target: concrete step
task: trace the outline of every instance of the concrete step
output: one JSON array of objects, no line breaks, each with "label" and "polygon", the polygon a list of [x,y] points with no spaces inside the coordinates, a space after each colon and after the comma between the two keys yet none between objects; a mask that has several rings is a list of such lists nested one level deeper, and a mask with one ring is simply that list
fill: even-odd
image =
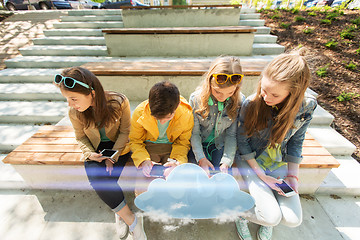
[{"label": "concrete step", "polygon": [[20,49],[21,54],[24,56],[106,56],[108,55],[106,46],[100,46],[94,45],[96,46],[74,45],[34,45],[36,46],[31,46]]},{"label": "concrete step", "polygon": [[42,101],[7,101],[0,105],[0,123],[23,124],[40,124],[56,123],[64,117],[67,112],[67,103],[59,101],[54,102]]},{"label": "concrete step", "polygon": [[85,36],[87,37],[81,36],[74,36],[76,37],[70,36],[61,36],[63,37],[57,36],[53,36],[55,37],[34,38],[33,41],[34,45],[101,45],[105,46],[106,45],[104,37],[91,37]]},{"label": "concrete step", "polygon": [[122,16],[121,14],[119,15],[94,15],[76,16],[62,16],[61,19],[62,22],[88,22],[107,21],[122,21]]},{"label": "concrete step", "polygon": [[44,69],[35,68],[31,69],[27,68],[6,68],[8,69],[1,70],[0,73],[0,83],[50,83],[53,81],[55,73],[56,74],[61,73],[61,69],[48,69],[44,68]]},{"label": "concrete step", "polygon": [[254,8],[244,7],[244,5],[241,9],[241,14],[245,14],[254,13],[256,12],[256,9]]},{"label": "concrete step", "polygon": [[331,171],[325,179],[315,194],[322,194],[326,195],[333,194],[344,196],[344,195],[359,196],[360,194],[360,164],[356,160],[349,156],[343,157],[336,157],[336,158],[340,164],[339,168],[335,168],[331,170]]},{"label": "concrete step", "polygon": [[[29,138],[38,130],[40,126],[38,125],[22,125],[10,124],[6,125],[4,124],[0,124],[0,132],[2,133],[0,136],[0,152],[10,152]],[[1,178],[2,174],[0,174]]]},{"label": "concrete step", "polygon": [[285,51],[285,47],[278,44],[270,43],[269,44],[265,43],[254,43],[253,46],[253,55],[277,55],[282,53]]},{"label": "concrete step", "polygon": [[240,20],[245,20],[256,19],[260,19],[261,14],[257,13],[244,13],[244,15],[241,11]]},{"label": "concrete step", "polygon": [[333,115],[332,115],[320,106],[318,105],[314,112],[313,117],[313,118],[310,125],[313,126],[330,126],[334,119]]},{"label": "concrete step", "polygon": [[45,36],[47,37],[56,36],[73,36],[71,37],[80,36],[90,36],[88,37],[95,36],[103,36],[102,30],[100,29],[52,29],[50,30],[45,30],[43,31]]},{"label": "concrete step", "polygon": [[0,189],[3,190],[21,190],[28,189],[29,187],[25,182],[21,175],[17,173],[17,172],[12,165],[8,164],[4,164],[2,161],[6,156],[6,154],[0,154]]},{"label": "concrete step", "polygon": [[265,22],[265,20],[261,19],[248,19],[244,20],[240,20],[239,23],[240,26],[248,26],[259,27],[264,26]]},{"label": "concrete step", "polygon": [[77,10],[73,9],[75,10],[68,11],[68,15],[71,16],[80,16],[95,15],[99,16],[108,15],[121,15],[122,10],[118,9],[87,9]]},{"label": "concrete step", "polygon": [[330,125],[333,121],[334,120],[334,116],[332,115],[324,109],[319,105],[318,105],[314,112],[313,118],[311,121],[311,126],[330,126]]},{"label": "concrete step", "polygon": [[349,156],[354,152],[356,148],[354,144],[353,144],[345,138],[342,135],[332,128],[328,126],[316,126],[312,125],[308,128],[308,132],[325,148],[333,155],[336,156]]},{"label": "concrete step", "polygon": [[[70,56],[65,58],[61,56],[19,56],[14,58],[6,60],[5,63],[8,68],[38,68],[40,65],[44,68],[62,68],[74,66],[79,66],[86,63],[91,62],[100,62],[123,61],[131,61],[129,62],[138,61],[177,61],[182,60],[176,57],[128,57],[124,58],[118,57],[80,57]],[[273,59],[276,55],[255,55],[253,56],[240,56],[240,59],[252,61],[269,61]],[[204,57],[202,58],[182,58],[183,60],[198,61],[211,61],[215,59],[215,57]]]},{"label": "concrete step", "polygon": [[[54,84],[50,83],[19,83],[15,84],[11,83],[0,83],[0,101],[48,101],[46,100],[53,101],[65,101],[65,98],[61,94],[58,88]],[[2,102],[3,105],[7,103]]]},{"label": "concrete step", "polygon": [[254,43],[276,43],[277,39],[277,36],[273,35],[265,34],[255,34],[254,37]]},{"label": "concrete step", "polygon": [[55,29],[74,28],[90,28],[94,29],[111,28],[122,28],[123,26],[123,22],[118,21],[114,22],[115,21],[109,22],[105,22],[99,21],[97,22],[68,22],[54,23],[53,26]]},{"label": "concrete step", "polygon": [[271,28],[263,26],[261,27],[254,27],[257,31],[256,30],[255,35],[260,34],[270,34],[270,32]]}]

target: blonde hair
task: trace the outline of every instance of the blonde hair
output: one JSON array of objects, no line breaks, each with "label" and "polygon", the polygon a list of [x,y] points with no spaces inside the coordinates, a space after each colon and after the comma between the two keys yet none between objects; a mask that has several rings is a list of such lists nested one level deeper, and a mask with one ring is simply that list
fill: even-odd
[{"label": "blonde hair", "polygon": [[[216,86],[220,88],[226,88],[234,85],[229,81],[224,84],[218,85],[212,76],[214,74],[224,73],[229,74],[243,74],[241,65],[239,57],[227,56],[220,56],[213,61],[209,69],[203,76],[203,80],[197,89],[200,93],[198,100],[200,101],[199,108],[195,113],[199,113],[203,118],[207,118],[209,114],[210,109],[208,103],[211,93],[211,87]],[[238,112],[239,104],[241,100],[241,95],[240,91],[241,83],[236,85],[236,89],[234,93],[230,98],[230,103],[226,108],[227,113],[232,120],[235,121]]]},{"label": "blonde hair", "polygon": [[[309,85],[311,75],[307,62],[304,56],[306,50],[300,49],[299,51],[288,53],[290,54],[281,54],[270,62],[263,71],[259,79],[265,77],[280,84],[286,83],[282,86],[288,86],[289,96],[281,103],[282,107],[280,108],[278,113],[273,120],[273,124],[271,128],[269,143],[271,147],[275,147],[275,143],[281,143],[284,139],[289,129],[294,127],[294,120],[301,106],[305,92]],[[245,119],[245,128],[247,136],[251,136],[255,133],[268,127],[268,121],[272,119],[271,110],[271,106],[266,105],[261,94],[261,79],[258,84],[256,95],[249,105],[246,112]]]}]

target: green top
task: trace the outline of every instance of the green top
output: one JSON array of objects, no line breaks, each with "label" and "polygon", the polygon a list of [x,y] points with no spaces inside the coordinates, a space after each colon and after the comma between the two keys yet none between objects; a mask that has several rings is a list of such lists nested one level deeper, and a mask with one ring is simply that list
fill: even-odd
[{"label": "green top", "polygon": [[159,120],[157,120],[157,124],[159,132],[159,135],[156,141],[150,141],[149,139],[149,142],[160,144],[160,143],[171,144],[171,141],[170,143],[166,132],[170,122],[170,120],[163,124],[161,124]]},{"label": "green top", "polygon": [[101,142],[104,142],[111,141],[106,135],[105,129],[104,127],[100,129],[99,128],[100,138]]},{"label": "green top", "polygon": [[262,169],[267,170],[273,171],[281,167],[282,166],[287,164],[287,163],[282,161],[281,146],[280,144],[276,144],[276,147],[274,148],[268,146],[265,150],[256,160],[259,165]]}]

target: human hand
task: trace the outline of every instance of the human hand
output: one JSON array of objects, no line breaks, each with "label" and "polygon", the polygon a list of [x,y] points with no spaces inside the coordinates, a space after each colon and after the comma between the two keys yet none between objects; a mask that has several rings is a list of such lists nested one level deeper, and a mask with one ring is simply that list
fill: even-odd
[{"label": "human hand", "polygon": [[93,151],[90,155],[89,159],[93,161],[101,162],[106,159],[110,159],[108,157],[102,156],[102,154],[94,152]]},{"label": "human hand", "polygon": [[142,162],[139,167],[143,169],[142,170],[143,174],[147,177],[150,177],[150,173],[152,169],[153,165],[152,161],[148,160],[146,160]]},{"label": "human hand", "polygon": [[286,181],[295,192],[298,193],[298,182],[296,178],[291,177],[287,177],[283,180]]},{"label": "human hand", "polygon": [[273,177],[269,176],[264,174],[264,175],[259,178],[266,183],[270,188],[276,191],[281,195],[283,195],[280,189],[276,184],[276,183],[280,184],[282,181]]},{"label": "human hand", "polygon": [[177,161],[172,159],[173,160],[169,161],[162,166],[166,167],[165,171],[164,172],[164,177],[167,178],[167,177],[171,172],[173,169],[179,165],[181,164]]},{"label": "human hand", "polygon": [[108,158],[108,159],[105,160],[106,170],[107,173],[108,171],[110,176],[113,170],[113,162],[112,160]]},{"label": "human hand", "polygon": [[203,158],[199,160],[199,166],[203,168],[204,169],[208,176],[210,176],[210,173],[209,168],[213,170],[215,170],[215,169],[213,165],[210,161],[205,158]]},{"label": "human hand", "polygon": [[228,173],[228,168],[230,167],[226,164],[224,163],[220,165],[220,171],[224,173]]}]

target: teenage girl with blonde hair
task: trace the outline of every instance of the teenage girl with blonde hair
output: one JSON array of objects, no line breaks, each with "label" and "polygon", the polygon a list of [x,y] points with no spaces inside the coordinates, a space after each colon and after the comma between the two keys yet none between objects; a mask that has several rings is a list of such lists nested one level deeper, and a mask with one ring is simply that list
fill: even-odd
[{"label": "teenage girl with blonde hair", "polygon": [[189,161],[198,163],[209,175],[211,170],[219,170],[226,173],[228,172],[228,168],[232,166],[236,151],[236,135],[237,121],[236,121],[243,97],[240,91],[241,83],[244,75],[243,74],[239,58],[230,56],[219,57],[213,61],[202,82],[195,92],[191,94],[189,102],[193,109],[194,117],[194,127],[192,132],[191,143],[192,149],[189,153]]},{"label": "teenage girl with blonde hair", "polygon": [[[300,51],[288,54],[281,54],[268,64],[261,75],[256,94],[249,97],[243,103],[239,117],[238,140],[239,155],[236,160],[242,176],[248,186],[250,194],[255,198],[255,207],[246,215],[246,219],[257,224],[261,225],[257,233],[257,238],[261,240],[272,239],[272,227],[281,223],[289,227],[296,227],[302,223],[302,211],[298,191],[298,185],[299,165],[302,159],[302,147],[306,132],[317,104],[316,99],[305,92],[309,85],[310,77],[310,71],[304,56],[304,52],[301,48]],[[245,219],[239,218],[236,222],[239,238],[245,240],[250,240],[251,236]],[[289,198],[284,195],[276,184],[281,183],[280,179],[284,179],[297,193]]]},{"label": "teenage girl with blonde hair", "polygon": [[[130,156],[129,142],[130,122],[130,107],[128,99],[122,94],[113,92],[105,91],[97,77],[93,73],[86,69],[78,67],[74,67],[63,70],[62,74],[55,75],[54,83],[59,86],[61,93],[67,100],[70,108],[69,112],[69,116],[75,132],[76,139],[82,151],[85,169],[91,185],[102,200],[115,212],[117,232],[120,238],[126,237],[129,228],[134,239],[147,239],[144,232],[142,218],[137,219],[126,203],[122,189],[117,183],[123,168]],[[99,152],[104,149],[110,149],[119,151],[111,158],[104,156]]]}]

